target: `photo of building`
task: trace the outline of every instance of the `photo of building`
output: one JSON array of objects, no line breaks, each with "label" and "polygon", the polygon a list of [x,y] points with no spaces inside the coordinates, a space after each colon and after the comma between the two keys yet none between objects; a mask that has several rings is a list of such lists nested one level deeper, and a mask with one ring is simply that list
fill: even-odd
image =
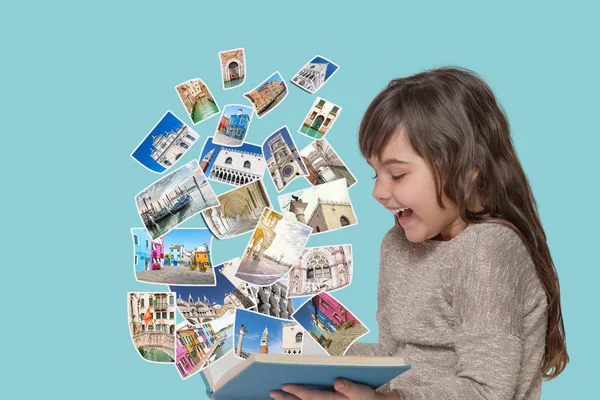
[{"label": "photo of building", "polygon": [[305,178],[314,186],[344,178],[348,188],[352,187],[357,181],[353,174],[349,170],[335,151],[325,138],[321,140],[315,140],[299,152],[309,172]]},{"label": "photo of building", "polygon": [[348,347],[358,339],[369,331],[350,311],[334,298],[325,292],[314,296],[294,313],[293,319],[299,323],[308,333],[315,340],[332,356],[341,356],[345,354]]},{"label": "photo of building", "polygon": [[207,225],[214,235],[220,239],[231,238],[251,231],[255,229],[265,207],[271,207],[271,203],[265,188],[261,180],[257,180],[218,196],[220,206],[207,210],[202,213],[204,219]]},{"label": "photo of building", "polygon": [[249,128],[253,113],[253,109],[251,107],[235,104],[231,105],[227,105],[222,112],[213,140],[214,144],[233,146],[240,146],[243,142]]},{"label": "photo of building", "polygon": [[128,321],[133,343],[141,356],[148,361],[159,362],[174,362],[175,354],[175,293],[140,292],[142,293],[127,293]]},{"label": "photo of building", "polygon": [[349,197],[347,185],[345,179],[339,179],[334,181],[326,183],[310,188],[278,196],[279,205],[282,212],[288,212],[294,215],[299,222],[306,224],[313,228],[313,234],[317,234],[357,224],[357,220]]},{"label": "photo of building", "polygon": [[193,79],[179,85],[175,88],[190,117],[195,125],[219,113],[220,110],[213,96],[208,88],[201,79]]},{"label": "photo of building", "polygon": [[285,278],[282,279],[269,286],[264,286],[257,288],[256,300],[257,306],[257,311],[260,313],[283,319],[291,319],[291,316],[295,310],[295,302],[287,297],[288,287],[288,280]]},{"label": "photo of building", "polygon": [[261,179],[264,175],[266,164],[261,147],[250,143],[245,143],[238,147],[231,147],[214,144],[212,137],[208,137],[204,145],[203,150],[200,156],[200,167],[209,179],[235,186],[240,186]]},{"label": "photo of building", "polygon": [[176,357],[175,364],[182,378],[186,379],[220,359],[232,350],[232,344],[233,330],[235,315],[230,315],[208,323],[197,325],[192,325],[187,322],[183,322],[177,325],[176,336]]},{"label": "photo of building", "polygon": [[317,139],[322,139],[324,135],[328,132],[335,122],[342,110],[340,107],[319,97],[318,96],[313,105],[309,111],[298,131],[299,132],[309,137]]},{"label": "photo of building", "polygon": [[283,277],[298,260],[311,232],[311,228],[298,222],[292,218],[285,218],[280,214],[266,207],[249,241],[235,276],[251,284],[260,286],[271,285]]},{"label": "photo of building", "polygon": [[268,137],[263,143],[262,148],[266,161],[269,173],[278,191],[282,191],[287,185],[297,177],[308,175],[308,171],[287,128],[287,126],[283,126]]},{"label": "photo of building", "polygon": [[[233,285],[236,289],[243,293],[244,296],[254,299],[255,304],[257,301],[256,294],[258,287],[242,280],[237,277],[236,276],[238,268],[241,262],[241,257],[236,257],[223,263],[220,271]],[[254,309],[257,307],[252,307],[250,309]]]},{"label": "photo of building", "polygon": [[280,104],[287,95],[287,87],[282,77],[279,72],[275,72],[255,89],[244,94],[245,97],[249,99],[253,106],[258,118],[261,118],[270,112]]},{"label": "photo of building", "polygon": [[175,164],[189,149],[195,142],[198,139],[199,135],[168,110],[131,155],[131,156],[142,165],[151,171],[157,173],[161,173],[165,171]]},{"label": "photo of building", "polygon": [[329,60],[320,56],[316,56],[301,68],[299,72],[291,79],[293,83],[312,94],[316,93],[334,73],[338,70],[338,66]]},{"label": "photo of building", "polygon": [[246,359],[252,354],[281,354],[298,355],[302,354],[302,345],[305,332],[298,323],[283,320],[258,313],[250,311],[238,309],[236,312],[234,330],[234,355],[239,358]]},{"label": "photo of building", "polygon": [[246,68],[244,50],[243,48],[220,52],[219,55],[221,66],[223,89],[226,90],[234,88],[243,84],[246,76]]},{"label": "photo of building", "polygon": [[138,194],[135,198],[138,212],[146,228],[153,239],[159,238],[189,218],[206,209],[219,205],[216,195],[198,164],[194,159],[186,164],[155,182]]},{"label": "photo of building", "polygon": [[344,287],[350,284],[352,277],[353,268],[352,257],[352,245],[338,245],[336,246],[310,247],[304,249],[298,264],[293,267],[289,274],[288,297],[304,296],[311,295],[324,291],[330,292]]}]

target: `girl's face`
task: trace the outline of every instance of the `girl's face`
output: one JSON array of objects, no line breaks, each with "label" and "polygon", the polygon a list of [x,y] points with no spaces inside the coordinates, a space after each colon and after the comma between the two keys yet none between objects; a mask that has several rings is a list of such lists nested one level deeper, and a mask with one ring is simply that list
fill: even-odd
[{"label": "girl's face", "polygon": [[[376,156],[369,159],[368,163],[374,168],[376,175],[376,180],[373,192],[373,197],[394,214],[398,221],[403,227],[406,236],[411,242],[416,243],[441,235],[440,240],[450,240],[461,232],[467,227],[467,223],[461,219],[456,204],[443,194],[442,199],[445,209],[438,206],[433,174],[425,161],[414,152],[406,137],[404,129],[400,128],[382,151],[380,159]],[[404,208],[408,210],[399,211]]]}]

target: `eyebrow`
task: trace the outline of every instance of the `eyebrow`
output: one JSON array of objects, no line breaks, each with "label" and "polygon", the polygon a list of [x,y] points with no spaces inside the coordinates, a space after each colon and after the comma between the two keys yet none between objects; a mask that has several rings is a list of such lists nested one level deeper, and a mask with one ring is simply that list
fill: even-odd
[{"label": "eyebrow", "polygon": [[384,165],[399,164],[410,164],[409,162],[401,160],[395,159],[387,159],[383,161],[380,163]]}]

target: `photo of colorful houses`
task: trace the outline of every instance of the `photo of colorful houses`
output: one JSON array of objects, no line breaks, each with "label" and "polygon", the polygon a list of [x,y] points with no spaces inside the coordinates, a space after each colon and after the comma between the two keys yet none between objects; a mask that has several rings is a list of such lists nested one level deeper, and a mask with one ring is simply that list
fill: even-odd
[{"label": "photo of colorful houses", "polygon": [[192,160],[183,166],[155,182],[138,194],[135,199],[139,215],[152,239],[156,239],[165,234],[186,220],[206,209],[219,205],[217,197],[196,160]]},{"label": "photo of colorful houses", "polygon": [[275,72],[258,86],[253,90],[244,94],[244,96],[250,100],[258,117],[261,118],[270,112],[280,104],[287,95],[287,87],[282,77],[279,72]]},{"label": "photo of colorful houses", "polygon": [[242,48],[219,52],[219,57],[221,65],[223,88],[225,90],[234,88],[243,84],[246,76],[246,67],[244,49]]},{"label": "photo of colorful houses", "polygon": [[232,340],[235,315],[230,315],[205,324],[193,325],[187,322],[183,322],[177,325],[176,334],[176,357],[175,364],[182,378],[186,379],[218,360],[232,350]]},{"label": "photo of colorful houses", "polygon": [[305,178],[314,186],[339,179],[346,178],[346,183],[348,188],[352,187],[357,181],[353,174],[349,170],[341,159],[326,139],[314,141],[299,152],[309,172]]},{"label": "photo of colorful houses", "polygon": [[280,214],[268,208],[265,208],[256,228],[249,241],[237,271],[236,277],[254,285],[263,286],[273,284],[287,274],[293,265],[297,263],[312,230],[311,228],[291,218],[285,218]]},{"label": "photo of colorful houses", "polygon": [[313,234],[316,234],[355,225],[357,221],[353,207],[351,203],[345,179],[339,179],[334,181],[326,183],[310,188],[278,196],[279,204],[282,212],[294,215],[298,222],[305,224],[313,228]]},{"label": "photo of colorful houses", "polygon": [[201,79],[193,79],[180,84],[175,88],[182,102],[194,124],[201,122],[219,113],[220,109],[210,91]]},{"label": "photo of colorful houses", "polygon": [[235,316],[234,338],[233,343],[235,356],[239,358],[246,359],[252,354],[277,354],[298,355],[302,354],[302,345],[305,332],[299,324],[272,317],[251,311],[238,309]]},{"label": "photo of colorful houses", "polygon": [[287,126],[283,126],[268,137],[262,144],[262,150],[265,157],[269,173],[276,187],[277,191],[281,191],[291,182],[297,177],[308,175],[307,167],[299,154],[295,143],[288,130]]},{"label": "photo of colorful houses", "polygon": [[162,284],[187,285],[215,285],[215,273],[211,263],[210,250],[213,236],[207,228],[185,229],[175,229],[158,239],[152,239],[145,228],[132,228],[134,251],[134,267],[136,279],[142,282]]},{"label": "photo of colorful houses", "polygon": [[266,162],[261,147],[257,145],[249,143],[245,143],[238,147],[231,147],[215,144],[212,137],[208,137],[206,141],[199,159],[200,167],[205,175],[211,180],[220,182],[235,186],[240,186],[255,181],[259,180],[263,177],[266,166]]},{"label": "photo of colorful houses", "polygon": [[149,361],[161,363],[173,363],[175,356],[175,293],[151,292],[127,293],[128,323],[133,343],[141,357]]},{"label": "photo of colorful houses", "polygon": [[217,280],[216,286],[171,286],[169,289],[177,293],[177,298],[176,305],[181,315],[191,324],[195,325],[213,321],[214,320],[234,314],[236,307],[247,309],[255,307],[256,303],[252,294],[237,288],[222,273],[223,265],[221,264],[215,268]]},{"label": "photo of colorful houses", "polygon": [[341,356],[345,354],[348,347],[358,339],[369,331],[350,311],[334,298],[330,295],[326,293],[320,293],[309,300],[294,313],[292,317],[296,321],[306,330],[311,337],[315,340],[332,356]]},{"label": "photo of colorful houses", "polygon": [[333,125],[341,112],[342,108],[324,99],[317,97],[299,129],[298,132],[312,138],[318,139],[322,139],[323,137]]},{"label": "photo of colorful houses", "polygon": [[205,211],[202,214],[206,224],[217,238],[222,239],[234,237],[254,230],[265,207],[271,207],[271,203],[264,185],[261,180],[257,180],[218,196],[220,205]]},{"label": "photo of colorful houses", "polygon": [[177,162],[189,149],[200,136],[190,128],[172,113],[168,110],[133,152],[131,156],[143,166],[149,170],[156,173],[161,173],[167,170]]},{"label": "photo of colorful houses", "polygon": [[231,146],[240,146],[243,142],[249,128],[253,113],[253,109],[251,107],[235,104],[225,106],[222,113],[212,142],[215,144]]},{"label": "photo of colorful houses", "polygon": [[312,94],[316,93],[339,68],[336,64],[325,58],[320,56],[316,56],[301,68],[299,72],[291,79],[293,83]]}]

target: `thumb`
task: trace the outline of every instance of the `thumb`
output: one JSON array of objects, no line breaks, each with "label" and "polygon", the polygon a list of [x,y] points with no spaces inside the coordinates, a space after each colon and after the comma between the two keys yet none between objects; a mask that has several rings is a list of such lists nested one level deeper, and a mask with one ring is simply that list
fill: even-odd
[{"label": "thumb", "polygon": [[366,399],[372,396],[374,392],[369,386],[358,384],[354,382],[343,379],[337,379],[334,384],[334,389],[338,392],[351,399]]}]

